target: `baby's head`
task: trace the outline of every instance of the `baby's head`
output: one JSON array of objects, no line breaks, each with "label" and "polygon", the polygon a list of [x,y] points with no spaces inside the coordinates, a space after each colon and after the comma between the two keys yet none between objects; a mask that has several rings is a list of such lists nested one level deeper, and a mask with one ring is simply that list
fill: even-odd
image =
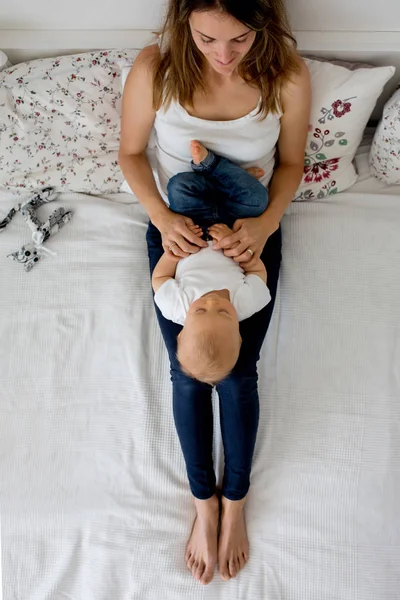
[{"label": "baby's head", "polygon": [[205,383],[216,384],[227,376],[236,364],[240,352],[241,340],[237,315],[235,308],[229,300],[229,293],[225,290],[206,294],[191,304],[187,313],[183,329],[178,337],[177,357],[184,372],[194,378]]}]

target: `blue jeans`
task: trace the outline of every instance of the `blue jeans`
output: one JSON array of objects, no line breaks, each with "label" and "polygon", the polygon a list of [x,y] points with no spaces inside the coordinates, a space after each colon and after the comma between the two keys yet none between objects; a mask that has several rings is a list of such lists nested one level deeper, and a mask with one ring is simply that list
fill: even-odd
[{"label": "blue jeans", "polygon": [[193,172],[180,173],[171,178],[168,184],[168,198],[171,210],[175,212],[192,218],[197,225],[206,228],[215,223],[224,223],[231,228],[236,219],[250,217],[256,217],[264,212],[268,204],[268,191],[259,181],[244,170],[227,159],[216,155],[209,151],[207,159],[198,165],[192,165]]},{"label": "blue jeans", "polygon": [[[281,258],[281,232],[279,228],[268,240],[261,256],[268,274],[268,285],[272,300],[265,308],[239,324],[242,343],[239,358],[231,374],[216,386],[219,398],[221,432],[224,446],[225,467],[221,493],[230,500],[239,500],[245,497],[250,485],[250,474],[259,418],[259,405],[257,363],[264,338],[271,318],[276,294]],[[212,458],[213,421],[211,397],[211,386],[190,378],[182,372],[176,356],[177,337],[182,327],[164,318],[155,304],[156,314],[169,355],[171,379],[173,388],[173,411],[175,424],[185,461],[191,491],[197,499],[208,499],[214,494],[216,481]],[[224,222],[231,226],[235,219],[259,215],[265,210],[268,199],[267,191],[257,180],[229,161],[217,157],[217,164],[211,165],[211,171],[205,170],[204,176],[199,173],[187,173],[179,174],[171,179],[168,188],[170,205],[175,211],[190,217],[199,225],[206,226],[216,222]],[[151,274],[163,253],[161,234],[150,221],[147,233],[147,240]]]}]

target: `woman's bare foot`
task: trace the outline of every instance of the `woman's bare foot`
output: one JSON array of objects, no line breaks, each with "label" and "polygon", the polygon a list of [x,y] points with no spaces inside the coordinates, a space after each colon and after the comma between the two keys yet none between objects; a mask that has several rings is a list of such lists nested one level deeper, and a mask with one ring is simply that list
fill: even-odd
[{"label": "woman's bare foot", "polygon": [[196,140],[192,140],[190,144],[191,153],[194,164],[198,164],[204,160],[208,154],[208,150],[201,143]]},{"label": "woman's bare foot", "polygon": [[243,568],[248,560],[249,554],[249,546],[246,529],[244,514],[244,509],[245,499],[238,501],[231,501],[222,496],[221,521],[221,527],[218,545],[218,555],[219,571],[222,579],[227,580],[236,576],[239,571]]},{"label": "woman's bare foot", "polygon": [[186,550],[185,559],[187,566],[192,573],[193,577],[203,584],[207,584],[212,580],[217,559],[217,538],[219,518],[219,501],[216,494],[209,499],[205,500],[199,500],[195,498],[195,502],[197,514],[193,526],[192,532]]}]

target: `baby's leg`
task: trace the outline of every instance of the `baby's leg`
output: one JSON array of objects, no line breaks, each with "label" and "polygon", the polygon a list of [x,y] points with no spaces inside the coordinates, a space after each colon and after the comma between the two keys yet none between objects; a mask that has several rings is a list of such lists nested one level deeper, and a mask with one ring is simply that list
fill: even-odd
[{"label": "baby's leg", "polygon": [[217,214],[215,203],[215,189],[212,183],[204,177],[192,172],[180,173],[171,178],[168,184],[168,197],[171,210],[177,213],[191,218],[197,225],[208,226],[215,222]]},{"label": "baby's leg", "polygon": [[[197,141],[193,141],[191,145],[192,159],[192,169],[196,172],[204,175],[211,180],[221,195],[218,199],[219,209],[222,203],[225,210],[222,214],[227,213],[223,220],[233,219],[259,216],[268,206],[268,193],[265,187],[251,174],[229,160],[214,154]],[[253,173],[258,174],[256,169]]]}]

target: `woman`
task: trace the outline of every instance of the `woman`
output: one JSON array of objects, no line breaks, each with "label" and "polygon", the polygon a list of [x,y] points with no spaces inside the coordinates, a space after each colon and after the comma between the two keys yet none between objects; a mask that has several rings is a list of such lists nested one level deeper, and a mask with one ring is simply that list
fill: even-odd
[{"label": "woman", "polygon": [[[248,560],[249,550],[243,511],[248,490],[259,415],[256,365],[272,312],[280,266],[280,221],[301,180],[309,114],[310,96],[309,74],[302,60],[297,55],[281,0],[171,0],[160,44],[147,47],[139,55],[129,75],[124,91],[119,162],[129,185],[149,214],[150,222],[147,236],[151,272],[164,251],[182,257],[197,251],[205,243],[190,231],[191,219],[171,212],[164,200],[168,179],[180,171],[190,171],[190,141],[195,139],[246,168],[259,167],[254,172],[269,189],[269,205],[260,217],[239,219],[234,224],[234,233],[220,243],[225,253],[240,262],[252,261],[261,256],[266,266],[272,302],[264,309],[241,323],[242,344],[239,359],[232,373],[218,385],[221,427],[225,456],[225,470],[220,503],[216,494],[212,455],[212,422],[211,387],[183,375],[176,358],[176,339],[181,327],[157,315],[170,358],[174,416],[197,513],[186,551],[185,560],[194,577],[203,584],[211,582],[217,560],[221,577],[225,580],[235,576]],[[156,150],[161,191],[157,187],[145,151],[153,125],[157,136]],[[275,146],[279,152],[275,162]]]}]

